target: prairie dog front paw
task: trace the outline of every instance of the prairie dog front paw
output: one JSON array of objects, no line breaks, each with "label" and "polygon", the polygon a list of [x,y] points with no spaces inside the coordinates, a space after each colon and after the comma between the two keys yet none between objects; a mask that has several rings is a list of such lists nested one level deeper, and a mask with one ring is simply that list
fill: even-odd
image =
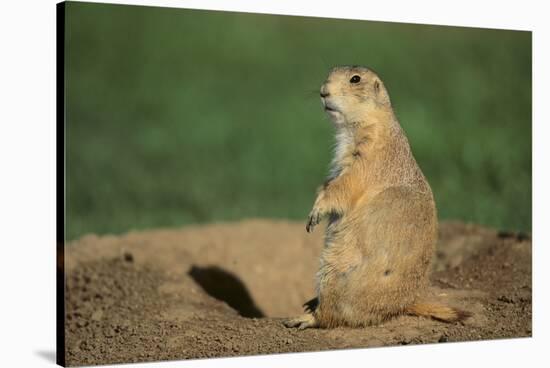
[{"label": "prairie dog front paw", "polygon": [[308,217],[308,220],[306,226],[306,230],[308,233],[313,232],[314,227],[318,224],[319,224],[323,217],[325,213],[322,209],[318,207],[314,207],[310,213]]}]

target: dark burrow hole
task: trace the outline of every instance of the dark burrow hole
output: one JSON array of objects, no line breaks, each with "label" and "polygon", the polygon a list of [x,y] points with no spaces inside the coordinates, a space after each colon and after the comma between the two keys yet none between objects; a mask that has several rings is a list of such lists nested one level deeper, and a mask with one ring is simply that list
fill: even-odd
[{"label": "dark burrow hole", "polygon": [[257,307],[244,283],[234,274],[219,267],[215,266],[201,267],[193,265],[188,273],[203,289],[207,293],[211,296],[226,303],[238,312],[242,317],[255,318],[265,317],[264,313]]}]

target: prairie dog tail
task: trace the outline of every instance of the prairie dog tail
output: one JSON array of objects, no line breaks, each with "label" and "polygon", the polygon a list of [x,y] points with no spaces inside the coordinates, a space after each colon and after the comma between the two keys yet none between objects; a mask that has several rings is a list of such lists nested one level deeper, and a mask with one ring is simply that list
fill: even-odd
[{"label": "prairie dog tail", "polygon": [[434,303],[422,302],[420,303],[416,303],[410,306],[405,309],[405,313],[410,315],[421,316],[435,319],[444,322],[451,323],[461,321],[473,315],[470,312],[464,311],[439,303]]}]

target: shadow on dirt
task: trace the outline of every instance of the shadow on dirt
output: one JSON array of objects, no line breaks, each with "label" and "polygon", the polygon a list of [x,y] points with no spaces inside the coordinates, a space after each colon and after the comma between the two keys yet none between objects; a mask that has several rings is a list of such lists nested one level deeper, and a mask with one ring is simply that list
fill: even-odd
[{"label": "shadow on dirt", "polygon": [[258,318],[265,317],[264,313],[257,307],[244,283],[234,274],[216,266],[201,267],[193,265],[188,273],[203,289],[207,293],[211,296],[226,303],[238,312],[241,316],[251,318]]}]

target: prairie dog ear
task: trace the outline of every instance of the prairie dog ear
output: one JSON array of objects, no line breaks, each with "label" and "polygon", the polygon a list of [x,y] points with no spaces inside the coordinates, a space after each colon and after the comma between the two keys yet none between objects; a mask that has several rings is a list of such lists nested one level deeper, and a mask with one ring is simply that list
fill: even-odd
[{"label": "prairie dog ear", "polygon": [[380,90],[380,81],[377,79],[375,79],[374,84],[374,90],[377,95],[379,94]]},{"label": "prairie dog ear", "polygon": [[390,102],[389,96],[387,91],[381,80],[377,78],[374,79],[373,87],[375,96],[378,101],[384,104],[389,104]]}]

